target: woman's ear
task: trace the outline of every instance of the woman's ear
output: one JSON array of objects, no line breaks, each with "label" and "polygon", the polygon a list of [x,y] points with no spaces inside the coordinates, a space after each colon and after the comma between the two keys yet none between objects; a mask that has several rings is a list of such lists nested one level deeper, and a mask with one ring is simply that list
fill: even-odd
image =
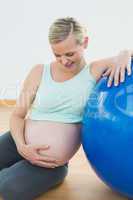
[{"label": "woman's ear", "polygon": [[85,48],[89,47],[88,46],[89,37],[87,36],[85,36],[84,39],[83,43],[84,47]]}]

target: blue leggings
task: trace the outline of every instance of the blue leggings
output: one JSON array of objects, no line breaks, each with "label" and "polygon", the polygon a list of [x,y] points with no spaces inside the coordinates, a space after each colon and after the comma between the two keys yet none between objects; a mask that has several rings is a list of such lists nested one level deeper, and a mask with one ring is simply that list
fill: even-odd
[{"label": "blue leggings", "polygon": [[4,199],[5,200],[33,200],[47,191],[57,185],[62,183],[64,179],[68,172],[68,167],[66,163],[66,165],[54,168],[48,168],[40,167],[36,165],[33,165],[21,156],[17,151],[17,149],[14,141],[11,135],[10,131],[8,131],[0,136],[0,194]]}]

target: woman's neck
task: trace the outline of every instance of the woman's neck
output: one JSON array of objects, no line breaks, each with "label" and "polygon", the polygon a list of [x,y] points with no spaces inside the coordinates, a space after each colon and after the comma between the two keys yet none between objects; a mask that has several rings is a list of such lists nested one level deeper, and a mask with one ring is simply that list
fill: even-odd
[{"label": "woman's neck", "polygon": [[73,70],[65,70],[63,66],[59,63],[55,61],[54,64],[58,69],[57,68],[58,72],[59,72],[65,75],[69,75],[67,76],[71,75],[69,76],[75,75],[81,71],[85,66],[87,63],[84,58],[83,60],[82,58],[81,62],[76,65],[76,69],[75,66]]}]

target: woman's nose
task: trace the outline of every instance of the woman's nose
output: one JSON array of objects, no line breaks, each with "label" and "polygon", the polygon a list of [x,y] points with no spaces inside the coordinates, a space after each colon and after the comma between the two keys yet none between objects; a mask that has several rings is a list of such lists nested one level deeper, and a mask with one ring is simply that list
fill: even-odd
[{"label": "woman's nose", "polygon": [[64,65],[66,65],[68,61],[67,57],[65,56],[61,56],[60,60],[61,58],[61,63]]}]

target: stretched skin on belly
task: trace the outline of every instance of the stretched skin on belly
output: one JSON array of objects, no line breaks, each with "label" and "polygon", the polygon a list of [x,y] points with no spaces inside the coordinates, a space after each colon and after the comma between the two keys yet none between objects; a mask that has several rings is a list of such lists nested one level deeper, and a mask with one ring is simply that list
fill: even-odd
[{"label": "stretched skin on belly", "polygon": [[51,147],[47,150],[42,151],[41,149],[40,154],[46,156],[53,157],[60,160],[64,163],[71,159],[72,157],[80,147],[80,136],[81,124],[71,124],[55,122],[33,120],[27,119],[25,122],[25,140],[27,144],[45,144],[50,146]]}]

